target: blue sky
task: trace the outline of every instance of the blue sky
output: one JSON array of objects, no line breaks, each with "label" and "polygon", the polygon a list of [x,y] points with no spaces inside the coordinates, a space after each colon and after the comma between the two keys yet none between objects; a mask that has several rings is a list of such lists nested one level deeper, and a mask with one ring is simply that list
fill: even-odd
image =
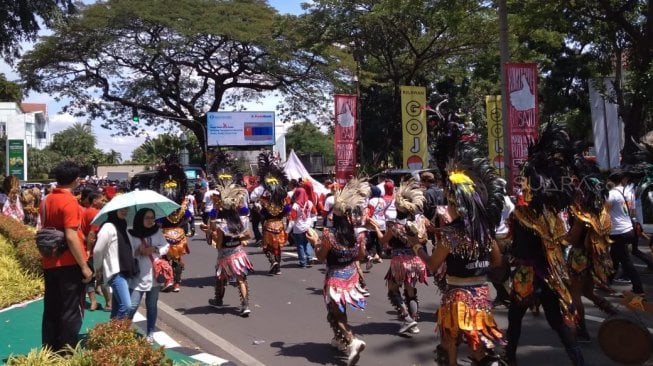
[{"label": "blue sky", "polygon": [[[93,131],[97,138],[98,144],[98,148],[106,152],[112,149],[121,153],[123,160],[127,160],[131,157],[131,152],[145,141],[145,137],[118,136],[112,137],[112,131],[100,127],[101,121],[92,121]],[[88,121],[84,118],[78,118],[61,112],[63,104],[55,101],[53,96],[31,92],[25,99],[24,102],[38,103],[46,103],[50,122],[50,133],[53,134],[63,130],[71,126],[76,122],[84,123]],[[310,0],[268,0],[269,4],[281,13],[299,14],[302,13],[301,3],[310,2]],[[8,65],[0,61],[0,72],[5,74],[8,80],[13,80],[19,79],[17,73]],[[273,110],[278,100],[274,99],[261,104],[252,105],[251,108],[257,110]],[[150,136],[156,136],[157,132],[149,132]],[[31,45],[25,45],[24,50],[30,49]],[[94,1],[83,1],[86,3],[91,3]]]}]

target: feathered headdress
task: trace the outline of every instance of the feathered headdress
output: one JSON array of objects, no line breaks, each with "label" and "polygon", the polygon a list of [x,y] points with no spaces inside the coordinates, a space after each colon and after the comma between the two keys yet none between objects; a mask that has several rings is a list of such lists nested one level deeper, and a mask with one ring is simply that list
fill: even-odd
[{"label": "feathered headdress", "polygon": [[397,210],[412,215],[422,211],[425,200],[423,189],[417,181],[413,178],[401,182],[395,197],[395,205]]},{"label": "feathered headdress", "polygon": [[243,203],[243,199],[247,193],[247,191],[244,187],[233,184],[226,185],[221,182],[217,183],[216,188],[220,194],[220,199],[218,205],[220,209],[231,210],[238,210]]},{"label": "feathered headdress", "polygon": [[576,180],[575,202],[582,208],[594,214],[598,215],[603,208],[608,192],[605,182],[604,177],[601,173],[596,161],[587,159],[583,154],[587,147],[586,143],[579,141],[574,143],[574,164],[573,169]]},{"label": "feathered headdress", "polygon": [[536,143],[529,144],[528,157],[522,168],[522,191],[525,201],[529,202],[529,207],[540,213],[546,208],[555,211],[559,211],[567,207],[572,201],[574,190],[570,180],[573,173],[573,148],[568,134],[559,124],[549,123]]},{"label": "feathered headdress", "polygon": [[219,183],[221,182],[224,186],[228,186],[235,183],[235,184],[242,185],[243,179],[243,173],[238,165],[235,157],[229,153],[222,151],[216,151],[208,166],[208,173]]},{"label": "feathered headdress", "polygon": [[271,153],[269,152],[263,152],[259,154],[258,161],[258,167],[259,181],[270,195],[269,199],[273,203],[280,206],[284,204],[287,194],[286,188],[288,184],[288,179],[284,171],[275,163]]},{"label": "feathered headdress", "polygon": [[371,191],[369,183],[355,178],[349,181],[342,189],[338,190],[334,193],[334,199],[333,214],[340,216],[353,212],[355,208],[364,204]]},{"label": "feathered headdress", "polygon": [[458,213],[462,219],[469,238],[474,242],[485,245],[489,244],[492,239],[494,231],[499,221],[504,202],[504,186],[503,181],[497,174],[486,158],[480,154],[479,150],[467,142],[460,142],[446,167],[445,187],[449,204],[455,205]]},{"label": "feathered headdress", "polygon": [[187,186],[187,178],[182,166],[180,165],[176,156],[170,155],[164,158],[164,163],[160,165],[154,178],[152,184],[153,189],[161,194],[174,201],[181,204],[186,194]]}]

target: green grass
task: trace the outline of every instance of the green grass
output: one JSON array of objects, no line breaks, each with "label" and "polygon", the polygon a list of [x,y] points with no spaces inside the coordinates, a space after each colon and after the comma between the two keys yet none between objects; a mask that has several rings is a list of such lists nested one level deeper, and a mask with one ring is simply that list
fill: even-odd
[{"label": "green grass", "polygon": [[42,277],[27,273],[21,266],[17,260],[14,247],[4,238],[0,236],[0,309],[19,303],[36,298],[42,295],[44,291],[44,282]]}]

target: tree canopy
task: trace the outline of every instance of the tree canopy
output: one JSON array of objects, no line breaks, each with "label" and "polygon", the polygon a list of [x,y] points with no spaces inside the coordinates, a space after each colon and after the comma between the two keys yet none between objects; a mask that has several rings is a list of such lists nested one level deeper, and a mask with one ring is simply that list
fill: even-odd
[{"label": "tree canopy", "polygon": [[[178,124],[194,132],[201,146],[205,145],[205,117],[207,112],[236,106],[239,101],[263,97],[260,92],[281,90],[291,98],[310,99],[311,95],[321,95],[326,91],[314,85],[323,85],[328,57],[302,34],[305,27],[296,17],[280,15],[263,0],[235,0],[225,1],[195,0],[144,0],[140,1],[110,0],[83,8],[79,14],[55,26],[53,35],[44,38],[21,61],[18,68],[26,88],[70,99],[64,110],[102,120],[102,125],[118,134],[139,134],[144,126],[159,126],[165,129],[166,123]],[[130,116],[136,110],[140,117],[140,124],[131,123]]]},{"label": "tree canopy", "polygon": [[333,164],[334,158],[334,142],[332,133],[324,133],[313,123],[309,121],[303,121],[303,122],[295,124],[289,128],[285,136],[286,142],[286,147],[289,151],[293,148],[297,154],[322,154],[327,165]]}]

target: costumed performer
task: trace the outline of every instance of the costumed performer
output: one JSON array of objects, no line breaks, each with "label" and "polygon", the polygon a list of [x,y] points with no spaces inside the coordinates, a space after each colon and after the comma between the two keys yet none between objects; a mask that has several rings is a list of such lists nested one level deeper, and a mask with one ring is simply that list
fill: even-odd
[{"label": "costumed performer", "polygon": [[595,293],[594,289],[595,285],[604,288],[608,288],[608,280],[613,272],[613,266],[609,251],[611,242],[609,237],[611,228],[610,208],[607,204],[608,191],[604,180],[596,163],[585,159],[581,149],[577,149],[574,160],[575,168],[576,187],[573,201],[569,208],[571,229],[568,235],[568,240],[572,246],[568,256],[569,273],[571,282],[570,288],[574,304],[578,312],[577,342],[590,342],[590,337],[586,327],[584,306],[581,300],[581,296],[588,298],[600,309],[610,315],[616,314],[616,310],[609,301]]},{"label": "costumed performer", "polygon": [[563,250],[567,247],[565,224],[559,213],[570,205],[573,195],[573,186],[564,180],[572,176],[573,150],[567,133],[560,126],[549,122],[537,143],[529,145],[527,161],[523,164],[521,186],[524,205],[518,205],[513,212],[510,221],[513,239],[512,252],[516,267],[513,277],[512,296],[508,314],[509,325],[507,331],[508,344],[505,350],[505,358],[509,364],[516,364],[516,354],[521,334],[522,319],[531,304],[541,304],[550,327],[558,334],[572,363],[577,366],[584,365],[584,358],[576,340],[575,331],[577,315],[569,288],[569,276]]},{"label": "costumed performer", "polygon": [[496,344],[503,343],[503,336],[494,319],[486,276],[491,266],[496,267],[501,264],[501,253],[494,237],[504,203],[502,182],[486,159],[482,157],[477,149],[466,143],[460,143],[446,168],[445,181],[445,193],[447,200],[446,219],[438,231],[438,240],[431,256],[427,254],[417,237],[408,237],[413,249],[427,264],[431,271],[436,272],[442,265],[446,264],[445,284],[440,307],[436,315],[441,343],[437,349],[437,361],[439,365],[457,366],[457,349],[460,342],[466,342],[471,350],[472,365],[489,365],[500,360],[493,350]]},{"label": "costumed performer", "polygon": [[218,250],[218,255],[216,267],[216,281],[214,297],[208,301],[211,306],[219,308],[224,305],[223,300],[227,283],[232,278],[236,279],[241,301],[240,315],[246,317],[250,315],[249,298],[249,288],[246,275],[253,270],[253,266],[249,260],[243,247],[252,236],[245,220],[247,216],[242,211],[248,208],[243,206],[243,197],[248,193],[244,187],[233,184],[226,185],[219,181],[217,188],[220,193],[218,204],[218,216],[211,224],[211,243],[215,245]]},{"label": "costumed performer", "polygon": [[359,309],[364,309],[366,302],[365,298],[358,284],[359,278],[356,262],[365,257],[365,246],[366,236],[365,231],[355,232],[356,220],[354,216],[355,211],[364,209],[366,199],[370,189],[368,183],[353,179],[341,190],[334,193],[333,227],[323,229],[321,242],[316,231],[312,229],[307,230],[306,237],[315,250],[319,262],[326,262],[327,267],[323,294],[327,309],[327,320],[334,333],[331,344],[347,354],[347,365],[355,365],[359,358],[366,345],[365,342],[354,336],[352,329],[348,323],[346,309],[347,305]]},{"label": "costumed performer", "polygon": [[156,221],[161,225],[161,230],[163,235],[170,246],[165,257],[170,263],[173,270],[173,277],[174,283],[171,289],[174,292],[180,292],[181,277],[185,266],[182,257],[190,252],[185,231],[186,223],[190,217],[190,213],[187,208],[187,201],[185,193],[187,189],[187,178],[183,169],[174,157],[166,157],[162,166],[160,166],[157,174],[153,180],[152,185],[153,189],[180,205],[181,207],[166,217],[162,218]]},{"label": "costumed performer", "polygon": [[[396,219],[386,222],[386,234],[380,234],[380,227],[374,220],[370,220],[370,226],[381,238],[381,242],[385,249],[391,249],[391,262],[385,277],[388,291],[388,297],[391,303],[396,308],[399,317],[403,322],[399,330],[400,334],[420,332],[417,326],[418,314],[418,302],[416,286],[418,282],[427,284],[427,274],[426,265],[420,257],[415,254],[408,239],[411,236],[417,237],[420,243],[424,244],[427,240],[426,229],[426,219],[421,214],[422,205],[425,201],[423,190],[415,179],[411,179],[401,183],[395,197]],[[401,292],[403,286],[403,297]]]},{"label": "costumed performer", "polygon": [[283,219],[290,211],[290,205],[286,204],[286,188],[288,181],[286,175],[280,167],[274,164],[269,153],[260,153],[258,161],[259,181],[265,192],[260,196],[261,212],[263,224],[262,247],[263,251],[270,263],[269,274],[281,274],[280,266],[281,264],[281,250],[289,238],[285,230]]}]

